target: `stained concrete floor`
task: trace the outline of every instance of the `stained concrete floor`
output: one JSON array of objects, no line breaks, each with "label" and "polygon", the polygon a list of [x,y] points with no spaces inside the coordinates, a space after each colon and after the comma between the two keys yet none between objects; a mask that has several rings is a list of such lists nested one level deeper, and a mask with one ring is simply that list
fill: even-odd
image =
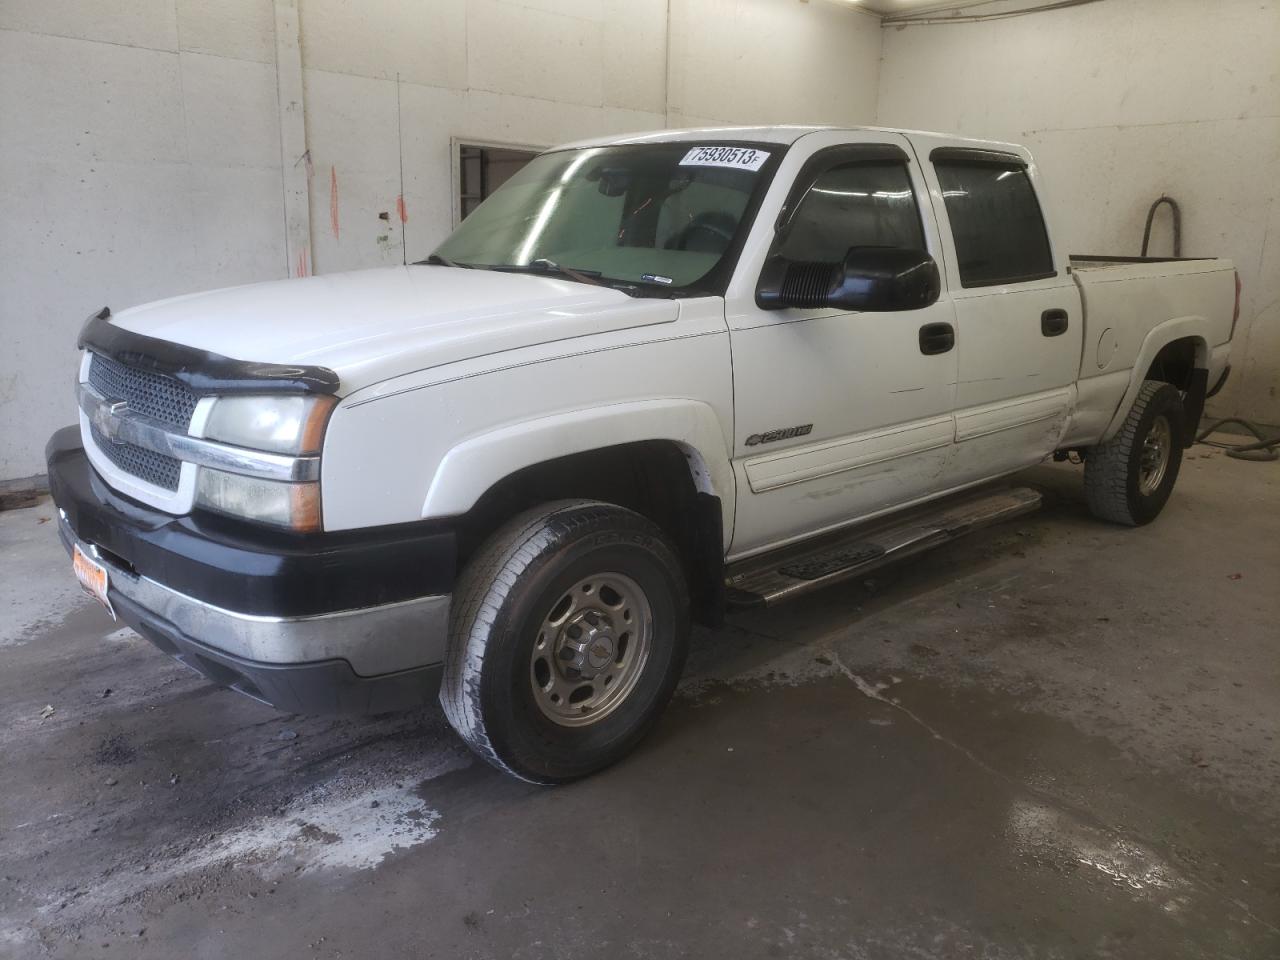
[{"label": "stained concrete floor", "polygon": [[1022,477],[1048,493],[1045,511],[808,601],[697,632],[688,678],[656,732],[628,762],[579,785],[545,791],[512,781],[469,757],[436,711],[361,720],[288,717],[206,684],[112,623],[75,589],[46,505],[0,515],[0,956],[464,958],[731,957],[865,958],[1280,957],[1280,495],[1280,465],[1237,463],[1203,447],[1194,450],[1164,517],[1141,531],[1106,527],[1085,514],[1076,467],[1046,465]]}]

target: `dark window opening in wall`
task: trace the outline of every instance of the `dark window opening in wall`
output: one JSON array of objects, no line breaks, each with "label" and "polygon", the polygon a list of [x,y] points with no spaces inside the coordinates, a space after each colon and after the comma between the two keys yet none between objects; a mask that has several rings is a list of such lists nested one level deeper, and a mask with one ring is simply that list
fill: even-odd
[{"label": "dark window opening in wall", "polygon": [[537,155],[534,151],[499,147],[459,144],[460,219],[465,219],[486,198]]}]

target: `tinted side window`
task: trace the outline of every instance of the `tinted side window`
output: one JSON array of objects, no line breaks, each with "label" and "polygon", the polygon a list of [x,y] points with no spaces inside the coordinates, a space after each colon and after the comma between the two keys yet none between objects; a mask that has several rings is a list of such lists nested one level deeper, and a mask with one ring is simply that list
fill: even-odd
[{"label": "tinted side window", "polygon": [[935,164],[953,234],[962,286],[970,287],[1023,281],[1053,276],[1055,272],[1042,214],[1026,170],[1019,165],[982,162],[940,161]]},{"label": "tinted side window", "polygon": [[801,199],[785,236],[774,252],[790,261],[842,262],[849,248],[855,246],[886,246],[924,249],[923,230],[914,194],[905,164],[892,162],[859,162],[836,166],[820,174]]}]

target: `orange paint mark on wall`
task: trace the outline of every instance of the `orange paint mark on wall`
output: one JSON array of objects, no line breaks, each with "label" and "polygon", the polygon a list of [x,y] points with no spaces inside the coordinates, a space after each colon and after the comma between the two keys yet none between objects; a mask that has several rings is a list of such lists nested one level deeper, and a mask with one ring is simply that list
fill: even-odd
[{"label": "orange paint mark on wall", "polygon": [[309,253],[308,248],[304,248],[298,252],[295,268],[295,276],[300,278],[309,276]]},{"label": "orange paint mark on wall", "polygon": [[340,233],[339,224],[339,205],[338,184],[336,174],[336,167],[331,166],[331,181],[330,204],[331,226],[334,238],[337,239]]},{"label": "orange paint mark on wall", "polygon": [[408,219],[407,210],[403,195],[402,194],[397,197],[397,211],[401,223],[406,223]]}]

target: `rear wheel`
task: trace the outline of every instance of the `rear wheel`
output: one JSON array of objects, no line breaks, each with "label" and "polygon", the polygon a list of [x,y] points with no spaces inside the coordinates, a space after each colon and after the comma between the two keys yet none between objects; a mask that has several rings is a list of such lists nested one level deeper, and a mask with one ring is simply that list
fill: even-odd
[{"label": "rear wheel", "polygon": [[648,731],[675,688],[686,656],[689,618],[687,592],[679,560],[660,530],[645,518],[617,506],[591,501],[565,501],[545,505],[512,519],[483,545],[461,576],[455,598],[441,699],[447,718],[472,749],[498,768],[531,782],[550,784],[576,779],[608,766],[629,752]]},{"label": "rear wheel", "polygon": [[1149,523],[1161,512],[1171,493],[1179,471],[1186,434],[1181,393],[1173,386],[1164,382],[1148,380],[1143,382],[1136,399],[1121,428],[1113,438],[1089,450],[1085,466],[1085,491],[1091,512],[1100,519],[1131,526]]}]

